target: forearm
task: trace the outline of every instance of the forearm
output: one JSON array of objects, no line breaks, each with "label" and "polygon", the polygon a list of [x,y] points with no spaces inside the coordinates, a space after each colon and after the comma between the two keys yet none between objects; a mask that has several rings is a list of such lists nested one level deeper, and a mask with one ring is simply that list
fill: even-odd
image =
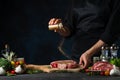
[{"label": "forearm", "polygon": [[91,48],[87,50],[88,52],[87,53],[91,56],[92,56],[98,52],[101,48],[101,47],[105,45],[105,44],[102,40],[98,40],[100,41],[96,42],[96,44],[94,44]]}]

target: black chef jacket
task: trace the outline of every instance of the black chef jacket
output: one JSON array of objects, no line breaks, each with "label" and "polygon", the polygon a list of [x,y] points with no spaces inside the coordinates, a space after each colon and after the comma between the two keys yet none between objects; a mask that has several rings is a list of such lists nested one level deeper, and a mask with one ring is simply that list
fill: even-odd
[{"label": "black chef jacket", "polygon": [[72,7],[70,11],[63,22],[63,25],[69,28],[70,32],[71,30],[71,35],[69,37],[75,36],[74,37],[72,49],[72,58],[78,61],[81,54],[87,50],[91,47],[100,39],[106,43],[109,44],[111,44],[117,39],[119,31],[120,23],[120,0],[74,0],[73,3]]}]

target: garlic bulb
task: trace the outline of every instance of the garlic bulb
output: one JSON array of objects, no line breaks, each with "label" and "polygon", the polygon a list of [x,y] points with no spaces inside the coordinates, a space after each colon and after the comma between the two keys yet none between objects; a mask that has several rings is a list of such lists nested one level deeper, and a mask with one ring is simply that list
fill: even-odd
[{"label": "garlic bulb", "polygon": [[24,71],[24,69],[20,66],[22,65],[18,65],[15,69],[15,72],[19,74],[23,73]]},{"label": "garlic bulb", "polygon": [[120,72],[119,68],[114,65],[113,64],[113,68],[110,72],[110,75],[120,75]]},{"label": "garlic bulb", "polygon": [[4,67],[0,67],[0,75],[3,75],[7,72],[2,68]]}]

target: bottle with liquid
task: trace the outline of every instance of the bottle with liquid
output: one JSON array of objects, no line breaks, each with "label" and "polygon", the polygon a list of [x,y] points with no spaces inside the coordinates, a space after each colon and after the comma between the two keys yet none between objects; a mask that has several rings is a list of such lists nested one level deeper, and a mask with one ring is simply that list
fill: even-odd
[{"label": "bottle with liquid", "polygon": [[109,57],[108,55],[109,53],[109,49],[108,45],[104,45],[106,46],[102,46],[101,49],[101,60],[104,61],[108,61]]},{"label": "bottle with liquid", "polygon": [[93,57],[93,64],[99,61],[100,61],[100,57]]},{"label": "bottle with liquid", "polygon": [[119,48],[116,44],[112,44],[112,46],[110,48],[111,58],[117,58],[117,53]]}]

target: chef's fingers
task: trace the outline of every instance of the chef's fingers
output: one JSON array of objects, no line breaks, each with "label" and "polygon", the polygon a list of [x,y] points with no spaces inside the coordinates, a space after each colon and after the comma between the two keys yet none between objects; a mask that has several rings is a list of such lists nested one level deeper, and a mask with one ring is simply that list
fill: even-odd
[{"label": "chef's fingers", "polygon": [[54,32],[63,33],[63,30],[62,30],[58,28],[59,29],[55,29]]},{"label": "chef's fingers", "polygon": [[56,19],[54,23],[55,24],[61,23],[62,22],[61,19]]},{"label": "chef's fingers", "polygon": [[52,25],[57,24],[62,22],[61,19],[53,18],[49,21],[49,23],[47,24]]},{"label": "chef's fingers", "polygon": [[57,32],[57,29],[55,29],[54,32]]},{"label": "chef's fingers", "polygon": [[85,68],[89,65],[88,64],[87,60],[84,60],[83,68]]},{"label": "chef's fingers", "polygon": [[83,58],[80,58],[79,64],[83,67],[84,63]]},{"label": "chef's fingers", "polygon": [[50,20],[48,24],[50,25],[54,25],[54,23],[56,19],[57,18],[54,18],[50,19]]},{"label": "chef's fingers", "polygon": [[82,59],[80,58],[79,64],[82,65]]},{"label": "chef's fingers", "polygon": [[82,69],[83,69],[83,64],[81,59],[79,63],[79,64]]},{"label": "chef's fingers", "polygon": [[87,67],[88,65],[88,61],[86,60],[82,60],[84,59],[80,58],[80,62],[79,63],[80,65],[83,69]]},{"label": "chef's fingers", "polygon": [[81,57],[79,63],[79,64],[82,69],[85,69],[82,67],[84,67],[83,63],[83,59]]}]

